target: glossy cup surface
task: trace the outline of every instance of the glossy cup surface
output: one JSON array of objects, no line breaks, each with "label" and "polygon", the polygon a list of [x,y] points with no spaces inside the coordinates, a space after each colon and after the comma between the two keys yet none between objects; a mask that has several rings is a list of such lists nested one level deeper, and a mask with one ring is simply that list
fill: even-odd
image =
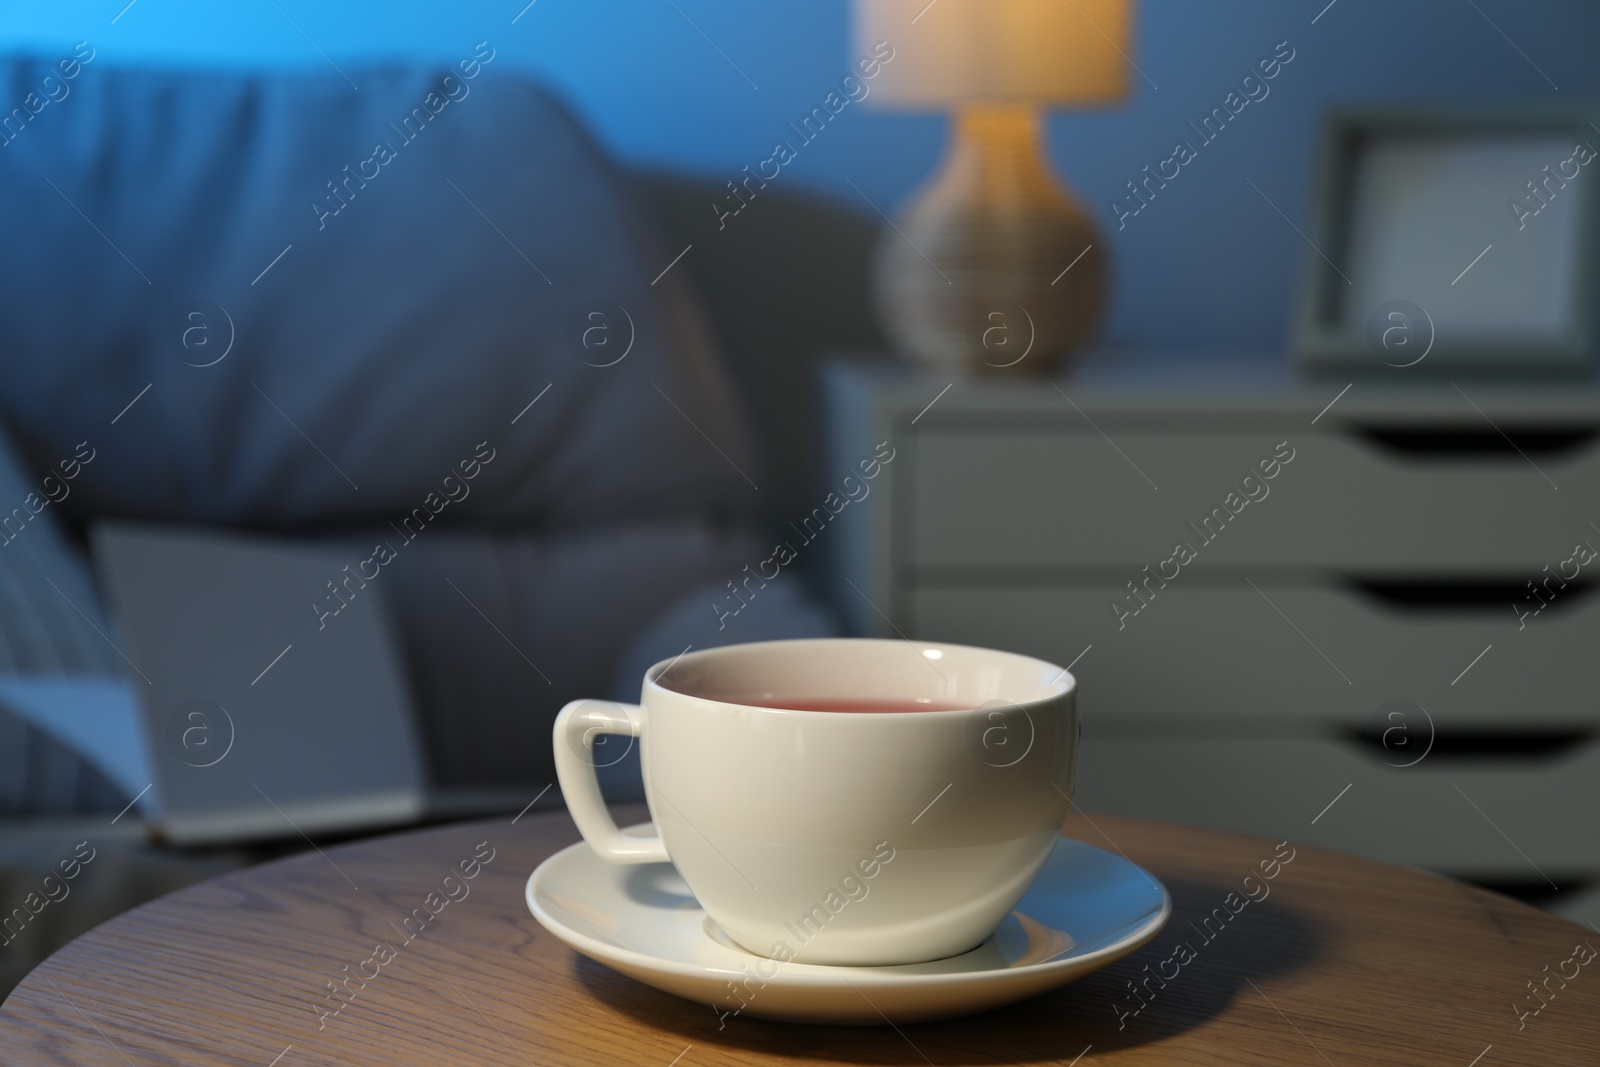
[{"label": "glossy cup surface", "polygon": [[[710,917],[737,943],[758,955],[812,963],[876,965],[926,961],[967,952],[994,930],[1031,884],[1059,834],[1073,789],[1077,728],[1074,679],[1063,669],[1031,657],[965,646],[891,640],[826,639],[756,643],[695,652],[652,666],[643,683],[641,743],[647,802],[667,852]],[[847,698],[960,704],[971,710],[859,713],[784,710],[740,701],[805,703]]]}]

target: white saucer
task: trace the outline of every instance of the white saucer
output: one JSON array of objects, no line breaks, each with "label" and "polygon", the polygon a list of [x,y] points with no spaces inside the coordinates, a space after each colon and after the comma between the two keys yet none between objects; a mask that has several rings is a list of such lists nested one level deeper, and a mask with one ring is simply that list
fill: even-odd
[{"label": "white saucer", "polygon": [[814,1023],[875,1024],[922,1021],[974,1013],[1034,996],[1098,970],[1149,941],[1169,919],[1172,900],[1157,880],[1132,862],[1077,841],[1062,837],[1020,905],[984,943],[964,955],[920,964],[879,967],[845,967],[773,962],[735,945],[706,915],[671,864],[616,866],[602,861],[586,843],[576,844],[546,859],[527,880],[526,899],[532,914],[548,931],[584,955],[663,991],[744,1015]]}]

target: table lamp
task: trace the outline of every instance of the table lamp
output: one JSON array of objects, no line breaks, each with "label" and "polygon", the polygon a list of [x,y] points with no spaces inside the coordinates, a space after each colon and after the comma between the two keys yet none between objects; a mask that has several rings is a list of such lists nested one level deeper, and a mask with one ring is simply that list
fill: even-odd
[{"label": "table lamp", "polygon": [[1094,330],[1105,302],[1108,275],[1102,240],[1084,210],[1053,174],[1045,155],[1041,109],[1045,105],[1106,105],[1126,95],[1130,0],[854,0],[857,53],[866,54],[881,40],[895,49],[875,79],[869,101],[888,107],[947,110],[953,114],[948,145],[939,170],[879,236],[872,265],[875,307],[882,326],[897,350],[943,373],[1048,373]]}]

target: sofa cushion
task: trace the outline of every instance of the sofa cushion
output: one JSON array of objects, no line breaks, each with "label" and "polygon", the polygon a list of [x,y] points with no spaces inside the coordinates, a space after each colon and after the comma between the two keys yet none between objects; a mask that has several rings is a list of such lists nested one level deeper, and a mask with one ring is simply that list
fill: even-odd
[{"label": "sofa cushion", "polygon": [[[578,533],[426,533],[400,548],[400,557],[377,578],[392,609],[417,704],[432,781],[438,786],[543,785],[553,780],[552,721],[567,701],[607,696],[620,652],[634,634],[649,628],[682,598],[684,590],[735,574],[756,546],[736,532],[699,519],[664,519]],[[384,527],[367,538],[331,544],[354,562],[372,553],[374,541],[402,542]]]},{"label": "sofa cushion", "polygon": [[744,509],[756,493],[743,425],[678,271],[663,271],[681,250],[657,243],[612,167],[565,110],[485,44],[447,68],[347,67],[338,72],[219,73],[114,68],[83,45],[77,57],[19,58],[0,64],[0,103],[35,101],[0,124],[0,202],[7,205],[7,239],[0,243],[0,409],[37,465],[52,463],[86,439],[99,455],[62,508],[69,512],[271,529],[302,529],[401,517],[423,504],[483,441],[498,452],[496,485],[450,507],[446,519],[551,527]]}]

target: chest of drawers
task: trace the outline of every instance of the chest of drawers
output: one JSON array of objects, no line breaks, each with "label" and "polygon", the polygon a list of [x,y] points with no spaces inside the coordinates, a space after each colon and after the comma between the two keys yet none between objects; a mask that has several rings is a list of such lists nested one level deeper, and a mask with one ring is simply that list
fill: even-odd
[{"label": "chest of drawers", "polygon": [[824,545],[831,599],[854,632],[992,645],[1075,665],[1085,726],[1079,802],[1087,809],[1272,835],[1438,870],[1516,893],[1576,918],[1600,922],[1600,596],[1592,596],[1600,546],[1600,399],[1591,388],[1515,388],[1462,381],[1405,391],[1369,383],[1182,389],[1040,382],[946,383],[894,368],[839,363],[824,374],[830,471],[844,472],[887,440],[894,451],[867,498],[840,513]]}]

